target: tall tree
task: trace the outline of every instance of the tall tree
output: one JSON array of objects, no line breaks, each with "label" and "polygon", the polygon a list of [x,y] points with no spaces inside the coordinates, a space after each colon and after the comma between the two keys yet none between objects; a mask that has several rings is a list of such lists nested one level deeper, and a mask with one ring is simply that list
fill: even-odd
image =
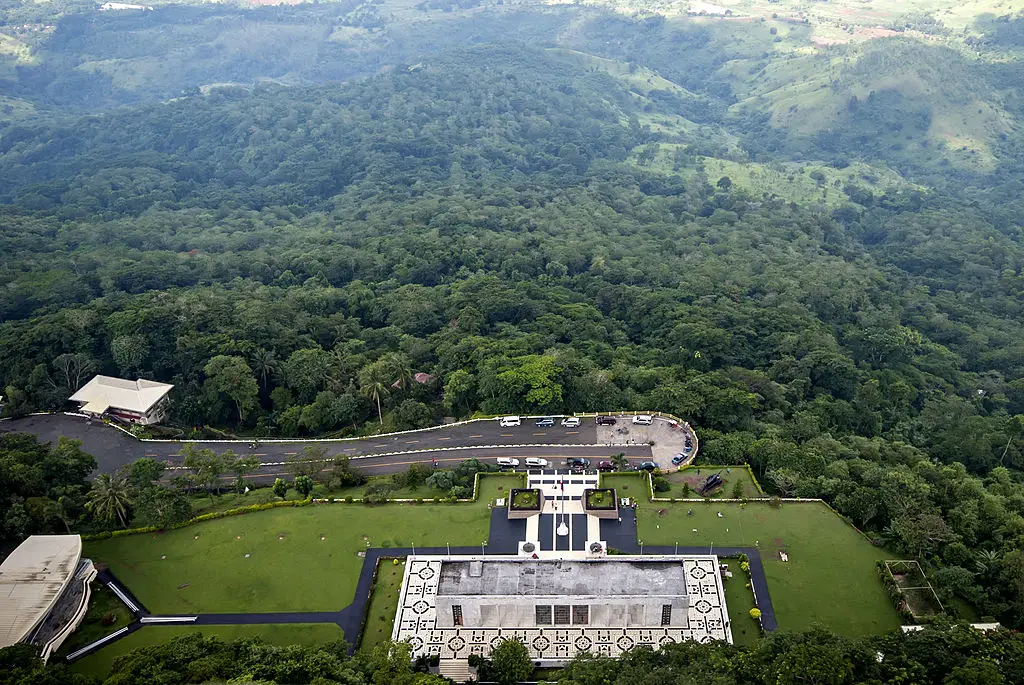
[{"label": "tall tree", "polygon": [[258,387],[252,371],[243,358],[235,356],[217,355],[210,360],[204,367],[204,372],[206,376],[204,387],[217,394],[223,394],[230,398],[236,405],[239,423],[244,422],[247,414],[257,405]]},{"label": "tall tree", "polygon": [[127,526],[128,514],[133,501],[133,492],[127,478],[103,473],[94,479],[86,504],[87,509],[99,519],[106,522],[111,523],[117,520],[123,528]]},{"label": "tall tree", "polygon": [[516,685],[531,678],[534,668],[528,649],[522,642],[512,639],[503,639],[491,652],[490,659],[492,663],[493,673],[499,685]]},{"label": "tall tree", "polygon": [[251,353],[252,368],[259,380],[261,386],[266,390],[268,377],[273,376],[279,369],[280,363],[274,350],[267,350],[261,347],[256,349]]},{"label": "tall tree", "polygon": [[375,402],[378,410],[378,417],[381,425],[383,425],[383,420],[381,404],[381,400],[389,394],[391,386],[389,380],[391,373],[385,361],[376,361],[362,368],[359,373],[359,384],[361,393]]}]

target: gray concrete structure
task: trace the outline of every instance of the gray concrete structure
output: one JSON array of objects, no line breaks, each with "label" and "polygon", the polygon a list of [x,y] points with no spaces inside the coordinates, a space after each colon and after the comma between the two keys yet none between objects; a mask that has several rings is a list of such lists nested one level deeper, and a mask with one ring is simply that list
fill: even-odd
[{"label": "gray concrete structure", "polygon": [[[638,645],[658,646],[680,641],[733,641],[717,556],[692,554],[581,559],[479,556],[408,556],[392,639],[410,641],[413,657],[438,654],[443,668],[451,672],[473,653],[485,656],[503,639],[517,639],[526,645],[534,662],[542,666],[561,666],[583,651],[613,657]],[[551,606],[551,624],[547,624],[547,611],[538,612],[538,606]],[[556,610],[562,617],[556,624]]]},{"label": "gray concrete structure", "polygon": [[442,562],[436,599],[437,627],[483,627],[527,628],[581,626],[598,627],[634,627],[655,626],[688,627],[686,581],[682,561],[540,560],[516,558],[503,560]]}]

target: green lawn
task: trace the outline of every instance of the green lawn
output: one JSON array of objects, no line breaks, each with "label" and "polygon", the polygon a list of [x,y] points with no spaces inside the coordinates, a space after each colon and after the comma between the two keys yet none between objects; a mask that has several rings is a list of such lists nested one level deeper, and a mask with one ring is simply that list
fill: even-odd
[{"label": "green lawn", "polygon": [[752,589],[746,587],[748,580],[746,574],[740,569],[740,561],[735,559],[722,560],[733,574],[733,578],[724,579],[724,586],[728,611],[734,643],[743,646],[751,646],[755,644],[761,633],[758,622],[749,616],[749,611],[754,605]]},{"label": "green lawn", "polygon": [[149,625],[121,639],[74,663],[71,668],[77,672],[104,679],[109,673],[110,668],[116,658],[138,648],[162,643],[183,635],[198,633],[218,637],[226,641],[259,638],[269,644],[284,646],[295,644],[310,645],[326,643],[344,638],[340,628],[335,624],[282,624],[271,625],[205,626],[201,627]]},{"label": "green lawn", "polygon": [[[111,592],[104,585],[94,581],[86,615],[78,627],[63,644],[58,652],[58,656],[63,656],[97,640],[126,626],[132,621],[131,611]],[[104,625],[104,617],[109,617],[108,625]]]},{"label": "green lawn", "polygon": [[[670,545],[759,546],[780,630],[805,630],[815,623],[823,623],[839,634],[854,636],[880,633],[898,625],[897,616],[875,572],[874,561],[887,557],[883,550],[872,545],[821,503],[785,503],[777,510],[764,503],[748,504],[695,501],[684,503],[651,503],[642,498],[638,515],[638,537],[648,545]],[[781,550],[789,553],[789,563],[782,562],[777,554]]]},{"label": "green lawn", "polygon": [[359,650],[370,651],[379,643],[389,640],[391,636],[405,569],[405,563],[403,559],[396,565],[392,560],[381,559],[378,566],[376,582],[370,600],[369,608],[360,638]]},{"label": "green lawn", "polygon": [[395,504],[372,506],[357,504],[326,504],[271,510],[205,522],[170,532],[130,536],[86,543],[84,554],[98,562],[106,563],[151,612],[161,614],[199,612],[316,611],[340,609],[351,603],[363,559],[357,554],[369,546],[380,547],[475,544],[488,538],[489,525],[488,503],[522,482],[518,476],[493,475],[482,478],[480,500],[470,504],[433,505]]},{"label": "green lawn", "polygon": [[[732,498],[736,482],[741,483],[743,490],[741,497],[755,498],[764,496],[757,488],[747,469],[743,466],[737,467],[710,468],[703,466],[695,466],[665,474],[666,479],[672,484],[672,489],[668,492],[657,493],[657,497],[684,498],[682,497],[701,498],[697,493],[697,489],[712,473],[719,473],[724,481],[723,485],[712,492],[710,498]],[[686,495],[683,490],[684,482],[690,485],[690,494]]]},{"label": "green lawn", "polygon": [[600,488],[615,488],[618,498],[632,497],[640,501],[646,502],[650,496],[650,491],[646,474],[612,473],[614,474],[601,474],[600,479]]}]

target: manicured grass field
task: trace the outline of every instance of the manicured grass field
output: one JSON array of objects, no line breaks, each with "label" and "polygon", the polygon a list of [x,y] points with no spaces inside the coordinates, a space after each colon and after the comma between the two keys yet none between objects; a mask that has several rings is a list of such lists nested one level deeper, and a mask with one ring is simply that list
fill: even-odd
[{"label": "manicured grass field", "polygon": [[405,569],[405,563],[403,559],[396,566],[392,560],[383,559],[379,562],[376,581],[370,600],[369,608],[361,635],[359,647],[360,651],[370,651],[377,645],[391,638],[392,631]]},{"label": "manicured grass field", "polygon": [[150,625],[127,636],[74,663],[71,668],[77,672],[103,678],[107,676],[115,659],[136,649],[169,641],[180,636],[195,633],[218,637],[225,641],[259,638],[266,643],[280,646],[321,644],[343,639],[343,633],[336,624],[284,624],[272,625],[204,626],[203,627]]},{"label": "manicured grass field", "polygon": [[[697,501],[684,503],[651,503],[641,499],[638,517],[638,537],[647,545],[670,545],[759,546],[779,629],[799,631],[821,622],[840,634],[855,636],[879,633],[898,625],[897,616],[875,572],[874,561],[887,557],[884,550],[875,547],[820,502],[784,503],[777,510],[765,503],[741,504]],[[778,551],[788,552],[790,562],[781,562]]]},{"label": "manicured grass field", "polygon": [[615,488],[618,498],[631,497],[639,501],[646,502],[650,496],[650,490],[648,486],[647,474],[613,473],[615,474],[602,474],[600,478],[600,488]]},{"label": "manicured grass field", "polygon": [[278,509],[215,520],[164,533],[138,535],[86,543],[84,554],[96,561],[106,563],[151,612],[161,614],[201,612],[317,611],[340,609],[351,603],[363,560],[357,553],[370,546],[382,547],[472,544],[487,539],[489,528],[487,504],[521,482],[518,476],[493,475],[482,478],[480,500],[471,504],[432,505],[392,504],[373,506],[340,503]]},{"label": "manicured grass field", "polygon": [[[664,474],[666,478],[672,485],[672,489],[667,492],[658,493],[658,497],[680,498],[684,497],[701,498],[697,490],[711,474],[719,473],[723,480],[723,485],[712,492],[709,496],[713,498],[732,498],[736,482],[742,483],[743,491],[741,497],[747,497],[751,498],[764,496],[757,488],[745,467],[734,467],[710,468],[703,466],[696,466],[677,471]],[[690,485],[690,495],[684,494],[683,487],[684,482]]]},{"label": "manicured grass field", "polygon": [[745,586],[748,581],[746,574],[740,569],[740,561],[736,559],[728,559],[721,562],[728,566],[734,576],[724,580],[724,587],[734,643],[743,646],[753,646],[761,634],[760,628],[757,621],[749,616],[749,610],[754,607],[753,591]]}]

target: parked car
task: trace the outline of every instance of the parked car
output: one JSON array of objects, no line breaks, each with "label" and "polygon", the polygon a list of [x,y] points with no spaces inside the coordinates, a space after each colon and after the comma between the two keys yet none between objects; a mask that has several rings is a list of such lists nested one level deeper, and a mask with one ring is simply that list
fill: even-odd
[{"label": "parked car", "polygon": [[548,460],[541,458],[526,458],[525,461],[526,465],[529,467],[543,468],[548,466]]},{"label": "parked car", "polygon": [[535,425],[538,427],[543,427],[554,426],[554,419],[551,417],[544,417],[536,421]]},{"label": "parked car", "polygon": [[591,463],[589,459],[583,458],[571,457],[566,460],[567,464],[570,468],[585,468],[589,467]]},{"label": "parked car", "polygon": [[565,417],[561,422],[561,426],[569,428],[572,427],[579,427],[581,424],[581,419],[578,417]]},{"label": "parked car", "polygon": [[521,418],[518,416],[504,416],[499,419],[499,427],[517,427],[521,425]]},{"label": "parked car", "polygon": [[510,467],[514,468],[519,466],[520,463],[518,459],[504,457],[500,457],[495,460],[499,466],[506,467]]},{"label": "parked car", "polygon": [[618,422],[615,417],[607,416],[600,416],[596,418],[596,424],[608,426],[609,425],[614,425]]},{"label": "parked car", "polygon": [[600,462],[596,468],[600,471],[609,472],[615,470],[615,465],[610,461],[606,460]]},{"label": "parked car", "polygon": [[687,455],[684,453],[679,453],[672,457],[672,464],[677,466],[687,459]]},{"label": "parked car", "polygon": [[641,425],[648,426],[652,425],[653,421],[653,417],[650,415],[636,415],[632,417],[632,423],[635,425]]},{"label": "parked car", "polygon": [[638,465],[638,469],[650,472],[658,469],[658,465],[652,461],[643,461]]}]

